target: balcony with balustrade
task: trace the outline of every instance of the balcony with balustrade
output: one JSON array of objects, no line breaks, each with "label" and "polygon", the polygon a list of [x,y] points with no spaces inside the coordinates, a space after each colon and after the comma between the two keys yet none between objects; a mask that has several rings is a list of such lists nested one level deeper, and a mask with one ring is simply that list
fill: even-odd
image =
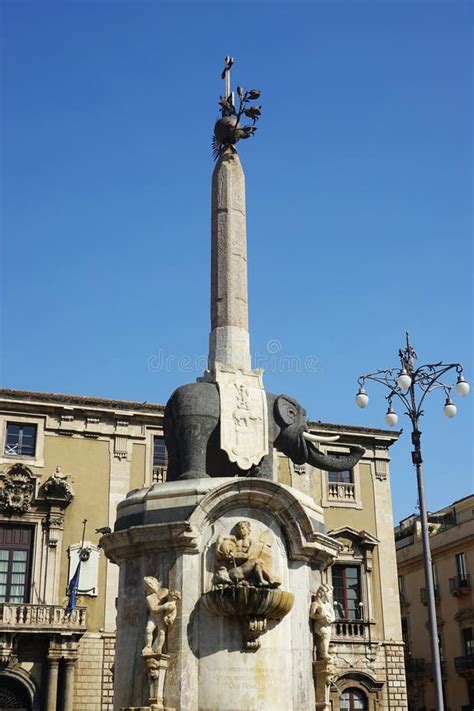
[{"label": "balcony with balustrade", "polygon": [[455,657],[454,662],[455,670],[459,675],[464,676],[470,679],[474,679],[474,653],[459,657]]},{"label": "balcony with balustrade", "polygon": [[161,484],[165,482],[167,477],[167,466],[163,465],[154,465],[152,469],[152,482]]},{"label": "balcony with balustrade", "polygon": [[66,614],[64,607],[57,605],[36,604],[22,603],[18,604],[6,603],[0,603],[0,633],[44,633],[53,634],[57,633],[64,634],[83,634],[87,629],[86,607],[76,607],[70,614]]},{"label": "balcony with balustrade", "polygon": [[471,591],[471,582],[469,574],[462,574],[449,578],[449,590],[452,595],[457,596],[468,595]]},{"label": "balcony with balustrade", "polygon": [[426,673],[426,663],[424,658],[407,657],[405,660],[405,668],[407,676],[424,676]]},{"label": "balcony with balustrade", "polygon": [[332,642],[371,642],[371,636],[370,625],[375,623],[360,619],[337,619],[332,625]]},{"label": "balcony with balustrade", "polygon": [[[420,599],[423,605],[427,605],[427,589],[428,588],[424,587],[420,589]],[[438,586],[434,586],[434,594],[435,602],[437,605],[440,601],[440,595]]]},{"label": "balcony with balustrade", "polygon": [[353,503],[356,499],[355,484],[349,482],[345,483],[341,482],[328,482],[327,489],[327,497],[329,502],[342,502]]}]

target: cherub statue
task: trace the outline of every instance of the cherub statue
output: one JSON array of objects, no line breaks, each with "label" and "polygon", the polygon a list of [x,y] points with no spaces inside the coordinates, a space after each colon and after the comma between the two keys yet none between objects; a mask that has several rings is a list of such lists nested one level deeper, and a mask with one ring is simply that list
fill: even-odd
[{"label": "cherub statue", "polygon": [[241,583],[245,585],[253,584],[260,587],[277,587],[282,583],[274,578],[265,565],[262,555],[263,548],[267,545],[264,540],[261,544],[260,550],[250,537],[251,525],[249,521],[244,520],[238,522],[235,527],[235,535],[229,534],[222,534],[218,537],[216,554],[218,565],[215,577],[215,584],[236,584]]},{"label": "cherub statue", "polygon": [[332,594],[332,587],[325,584],[321,584],[316,593],[312,596],[312,600],[310,610],[310,617],[313,621],[313,630],[319,641],[317,648],[318,659],[330,661],[332,658],[329,652],[329,647],[331,635],[331,626],[336,618],[333,605]]},{"label": "cherub statue", "polygon": [[149,611],[149,614],[145,632],[145,646],[142,651],[142,654],[162,654],[166,638],[167,629],[174,623],[177,615],[177,601],[181,599],[181,595],[178,591],[162,588],[160,583],[155,577],[147,576],[144,579],[144,585],[147,595],[146,600]]}]

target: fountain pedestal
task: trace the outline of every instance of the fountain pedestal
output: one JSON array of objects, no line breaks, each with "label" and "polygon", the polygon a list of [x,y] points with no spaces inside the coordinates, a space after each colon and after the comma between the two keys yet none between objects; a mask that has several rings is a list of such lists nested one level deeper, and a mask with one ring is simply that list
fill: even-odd
[{"label": "fountain pedestal", "polygon": [[179,593],[176,619],[167,628],[164,649],[167,667],[160,678],[162,695],[156,693],[156,708],[192,711],[313,711],[316,703],[312,675],[301,672],[313,666],[313,638],[309,617],[311,594],[321,583],[321,570],[333,562],[339,545],[325,534],[322,511],[311,498],[290,487],[261,479],[228,478],[173,482],[131,492],[119,506],[115,533],[105,535],[100,541],[108,557],[120,566],[115,674],[115,709],[140,708],[151,696],[143,654],[148,614],[143,577],[154,576],[167,592]]}]

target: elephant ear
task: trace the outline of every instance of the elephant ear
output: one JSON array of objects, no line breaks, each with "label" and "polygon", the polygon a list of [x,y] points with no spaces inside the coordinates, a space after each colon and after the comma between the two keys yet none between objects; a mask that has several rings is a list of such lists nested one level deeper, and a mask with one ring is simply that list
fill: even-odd
[{"label": "elephant ear", "polygon": [[282,424],[289,426],[293,424],[301,415],[302,408],[295,400],[285,395],[281,395],[275,400],[274,411],[276,419]]}]

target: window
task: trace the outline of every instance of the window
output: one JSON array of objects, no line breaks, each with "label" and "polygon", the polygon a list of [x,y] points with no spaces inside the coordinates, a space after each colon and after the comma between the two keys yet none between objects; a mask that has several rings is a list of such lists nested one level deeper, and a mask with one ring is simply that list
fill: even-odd
[{"label": "window", "polygon": [[360,586],[360,566],[334,565],[332,571],[333,593],[335,608],[336,618],[353,620],[362,618],[362,606]]},{"label": "window", "polygon": [[166,477],[168,462],[168,455],[165,443],[164,437],[160,436],[153,436],[153,458],[152,477],[152,481],[158,483],[163,483]]},{"label": "window", "polygon": [[456,569],[457,575],[461,578],[466,578],[467,574],[467,570],[465,556],[464,552],[455,555],[456,565]]},{"label": "window", "polygon": [[28,456],[35,456],[37,426],[32,424],[27,424],[7,422],[6,429],[5,454],[11,456],[17,456],[21,455]]},{"label": "window", "polygon": [[153,439],[153,466],[159,466],[166,467],[168,462],[168,457],[164,437],[155,436]]},{"label": "window", "polygon": [[29,600],[29,584],[31,561],[31,553],[33,538],[33,532],[31,528],[24,526],[17,527],[4,525],[0,527],[0,602],[23,603]]},{"label": "window", "polygon": [[402,633],[402,637],[405,647],[404,653],[407,658],[410,656],[409,633],[408,628],[408,617],[402,617],[401,620]]},{"label": "window", "polygon": [[473,629],[474,628],[471,627],[462,629],[463,647],[463,656],[474,656],[474,646]]},{"label": "window", "polygon": [[404,592],[405,592],[404,585],[404,577],[403,575],[399,575],[398,578],[398,587],[400,595],[403,596]]},{"label": "window", "polygon": [[354,688],[350,688],[343,692],[340,698],[340,711],[366,711],[367,706],[366,703],[366,695],[358,689]]},{"label": "window", "polygon": [[[328,483],[334,483],[353,484],[353,475],[352,470],[346,470],[338,472],[328,471]],[[337,458],[348,456],[347,455],[335,452],[329,452],[330,456]]]}]

